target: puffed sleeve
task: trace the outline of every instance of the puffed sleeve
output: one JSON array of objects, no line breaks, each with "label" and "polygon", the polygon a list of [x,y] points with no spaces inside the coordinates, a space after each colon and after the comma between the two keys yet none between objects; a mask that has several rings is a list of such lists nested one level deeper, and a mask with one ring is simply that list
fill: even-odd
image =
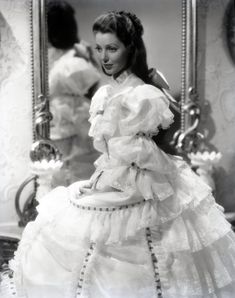
[{"label": "puffed sleeve", "polygon": [[53,94],[68,94],[85,95],[94,84],[98,83],[100,79],[100,75],[96,69],[94,68],[92,64],[88,62],[84,59],[77,57],[70,56],[66,56],[59,60],[51,70],[49,75],[49,79],[50,93]]},{"label": "puffed sleeve", "polygon": [[108,96],[108,91],[109,87],[108,85],[104,85],[100,87],[93,96],[91,102],[90,108],[89,111],[90,116],[89,120],[91,123],[93,119],[98,115],[99,115],[103,114],[105,105],[105,101],[107,100]]},{"label": "puffed sleeve", "polygon": [[89,136],[93,137],[93,142],[94,146],[97,150],[102,152],[106,150],[107,143],[106,145],[107,140],[111,138],[114,134],[116,130],[117,125],[118,109],[118,101],[116,101],[111,104],[107,104],[110,97],[110,93],[111,85],[105,85],[100,87],[93,97],[90,108],[90,116],[89,120],[91,124],[89,132]]},{"label": "puffed sleeve", "polygon": [[160,126],[164,129],[168,128],[173,121],[174,116],[169,107],[169,102],[161,90],[151,85],[144,84],[135,88],[124,96],[122,101],[121,108],[121,112],[119,124],[119,127],[121,135],[132,135],[136,134],[140,132],[149,133],[157,133]]}]

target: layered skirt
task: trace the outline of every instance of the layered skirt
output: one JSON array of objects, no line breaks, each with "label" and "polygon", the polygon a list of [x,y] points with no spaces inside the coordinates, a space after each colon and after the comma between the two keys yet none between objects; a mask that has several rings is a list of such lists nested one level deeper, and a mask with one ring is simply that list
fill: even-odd
[{"label": "layered skirt", "polygon": [[135,190],[124,192],[111,187],[105,189],[97,188],[84,195],[80,195],[76,183],[68,187],[58,187],[43,198],[38,208],[39,215],[34,222],[27,224],[19,247],[11,264],[14,271],[14,276],[18,297],[41,298],[72,298],[76,297],[91,298],[151,298],[155,297],[174,298],[230,298],[235,297],[235,236],[224,216],[222,208],[215,201],[209,188],[182,162],[178,162],[179,173],[171,183],[174,192],[165,196],[148,199],[143,197],[143,192],[148,190],[148,185],[142,184],[142,192]]}]

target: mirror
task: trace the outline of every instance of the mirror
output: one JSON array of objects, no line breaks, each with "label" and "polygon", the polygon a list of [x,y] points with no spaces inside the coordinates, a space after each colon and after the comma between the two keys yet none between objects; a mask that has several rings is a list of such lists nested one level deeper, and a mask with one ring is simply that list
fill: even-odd
[{"label": "mirror", "polygon": [[[62,154],[64,162],[62,169],[53,176],[52,187],[59,185],[68,185],[74,181],[88,179],[94,171],[93,163],[98,155],[94,150],[91,140],[88,136],[89,122],[88,124],[90,99],[93,92],[88,96],[81,88],[86,90],[96,85],[102,86],[110,79],[99,69],[98,77],[93,60],[95,53],[89,58],[94,67],[86,62],[88,56],[87,45],[94,53],[94,41],[92,27],[94,20],[105,11],[116,10],[124,10],[134,12],[142,21],[144,28],[144,39],[147,51],[149,68],[153,67],[161,71],[168,80],[170,87],[170,93],[179,100],[181,89],[181,35],[182,1],[160,0],[156,1],[150,0],[144,2],[140,0],[132,1],[95,1],[91,0],[83,1],[68,0],[67,2],[72,10],[69,21],[67,16],[63,18],[64,26],[61,15],[58,24],[56,24],[56,7],[53,14],[50,0],[48,4],[48,17],[47,21],[48,45],[50,110],[54,116],[51,122],[51,138]],[[176,125],[168,132],[169,136],[163,132],[161,137],[168,138],[168,144],[179,127],[179,114],[176,113]],[[69,34],[71,34],[70,38],[76,42],[76,52],[73,44],[65,49]],[[73,37],[73,22],[77,23],[78,31],[77,36]],[[57,43],[63,34],[67,37],[63,44]],[[85,74],[87,76],[84,82]]]}]

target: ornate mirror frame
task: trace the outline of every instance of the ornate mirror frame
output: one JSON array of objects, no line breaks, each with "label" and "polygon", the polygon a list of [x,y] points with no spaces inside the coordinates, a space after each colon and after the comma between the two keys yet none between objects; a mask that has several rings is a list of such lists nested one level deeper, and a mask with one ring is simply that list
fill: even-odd
[{"label": "ornate mirror frame", "polygon": [[186,158],[186,154],[196,151],[200,140],[204,138],[204,136],[196,130],[199,124],[200,116],[200,107],[197,94],[197,67],[196,69],[197,61],[197,0],[182,0],[182,40],[181,63],[181,101],[180,99],[181,112],[180,130],[178,130],[174,136],[174,143],[178,153],[184,155]]},{"label": "ornate mirror frame", "polygon": [[[182,0],[182,31],[181,74],[181,98],[180,102],[181,110],[181,126],[179,131],[175,137],[175,144],[179,152],[192,151],[193,145],[188,139],[195,137],[203,137],[199,134],[193,135],[198,124],[198,119],[199,107],[197,103],[196,80],[196,65],[197,61],[196,51],[197,7],[196,0]],[[48,80],[47,57],[47,37],[45,4],[45,0],[35,1],[35,10],[39,9],[38,21],[38,32],[34,32],[37,39],[38,45],[37,49],[40,49],[40,54],[37,61],[35,61],[36,84],[37,88],[36,93],[37,102],[35,102],[36,106],[43,104],[44,111],[47,115],[43,122],[45,124],[40,126],[40,130],[37,130],[38,123],[42,124],[39,113],[35,115],[35,124],[36,140],[45,140],[49,141],[50,133],[49,123],[51,119],[50,116],[48,96]],[[34,157],[32,154],[32,158],[34,161]]]},{"label": "ornate mirror frame", "polygon": [[[30,158],[32,162],[31,169],[32,175],[25,180],[20,186],[15,197],[15,206],[19,219],[19,226],[24,226],[31,220],[35,218],[36,214],[37,199],[40,194],[41,184],[40,177],[44,172],[39,172],[38,165],[40,167],[42,162],[48,162],[51,160],[60,160],[60,156],[59,151],[55,148],[50,139],[50,127],[49,123],[52,118],[49,107],[48,92],[48,82],[47,59],[47,40],[45,2],[44,0],[29,0],[30,4],[31,32],[31,46],[32,76],[32,98],[33,140],[30,153]],[[21,208],[21,199],[27,186],[33,183],[34,185],[34,190],[27,198],[23,206]]]},{"label": "ornate mirror frame", "polygon": [[[33,10],[33,31],[34,75],[34,111],[33,115],[34,121],[34,140],[30,154],[33,166],[33,173],[37,176],[38,186],[37,197],[40,197],[42,193],[43,182],[39,177],[44,175],[42,163],[47,163],[46,167],[48,171],[48,164],[52,162],[55,164],[61,165],[60,159],[61,157],[60,153],[50,140],[50,121],[52,118],[49,105],[48,78],[47,36],[47,29],[45,0],[32,0]],[[203,135],[197,132],[200,115],[200,108],[198,102],[196,88],[196,44],[197,14],[197,5],[196,0],[182,0],[182,27],[181,74],[181,93],[180,108],[181,118],[180,129],[174,134],[173,143],[179,154],[184,155],[190,152],[194,151]]]}]

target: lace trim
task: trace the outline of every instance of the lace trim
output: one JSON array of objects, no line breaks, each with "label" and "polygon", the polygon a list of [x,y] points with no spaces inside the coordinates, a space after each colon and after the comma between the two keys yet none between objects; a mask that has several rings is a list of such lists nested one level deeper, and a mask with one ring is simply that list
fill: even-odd
[{"label": "lace trim", "polygon": [[157,296],[162,298],[163,297],[162,294],[161,284],[159,271],[158,264],[158,260],[156,256],[153,251],[154,249],[152,242],[152,237],[150,228],[146,228],[146,236],[149,252],[150,250],[152,262],[154,274],[154,278],[156,286]]},{"label": "lace trim", "polygon": [[127,69],[125,70],[117,77],[116,78],[112,77],[112,83],[119,85],[125,82],[126,80],[132,73],[130,69]]},{"label": "lace trim", "polygon": [[3,270],[1,274],[0,275],[0,294],[7,298],[16,297],[16,290],[13,279],[13,271],[7,267],[5,268],[3,268]]},{"label": "lace trim", "polygon": [[87,253],[85,257],[84,262],[82,268],[80,272],[79,280],[78,280],[76,292],[76,297],[79,297],[81,295],[83,287],[85,276],[86,271],[88,263],[89,262],[92,255],[94,253],[95,245],[94,243],[91,243]]},{"label": "lace trim", "polygon": [[155,131],[157,132],[141,132],[141,131],[137,133],[136,132],[136,137],[141,137],[148,138],[152,139],[154,135],[155,136],[158,134],[158,130]]},{"label": "lace trim", "polygon": [[80,205],[76,203],[70,198],[69,201],[71,204],[79,209],[91,211],[109,212],[117,211],[118,210],[128,209],[134,207],[138,205],[140,205],[146,201],[144,200],[134,203],[122,205],[115,207],[98,207],[88,206]]}]

